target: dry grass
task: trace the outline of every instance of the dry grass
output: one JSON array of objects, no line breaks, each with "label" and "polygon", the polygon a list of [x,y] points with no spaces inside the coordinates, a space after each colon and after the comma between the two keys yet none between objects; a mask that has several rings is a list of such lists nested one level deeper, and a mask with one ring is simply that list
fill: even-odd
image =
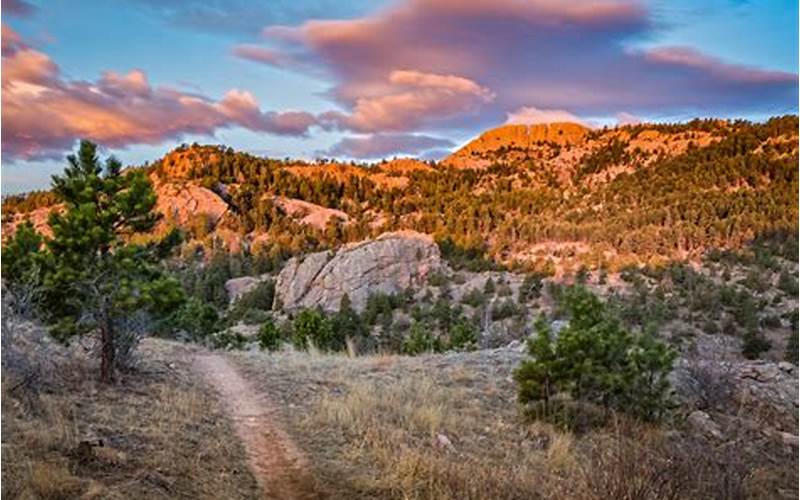
[{"label": "dry grass", "polygon": [[354,358],[332,355],[238,353],[233,356],[250,378],[286,410],[283,416],[293,437],[312,459],[320,488],[332,498],[466,499],[568,498],[583,499],[744,498],[796,498],[796,481],[787,474],[792,464],[753,465],[730,449],[673,431],[615,420],[607,427],[577,437],[544,423],[527,421],[519,412],[510,372],[522,356],[507,351],[418,356],[382,356]]},{"label": "dry grass", "polygon": [[142,355],[144,361],[136,372],[124,375],[118,386],[106,387],[96,384],[94,371],[79,357],[63,356],[59,364],[37,378],[35,385],[26,384],[9,369],[3,373],[2,423],[3,440],[2,493],[5,498],[101,498],[105,499],[140,498],[252,498],[257,496],[256,485],[245,464],[243,451],[212,395],[190,376],[181,347],[153,340],[144,343]]}]

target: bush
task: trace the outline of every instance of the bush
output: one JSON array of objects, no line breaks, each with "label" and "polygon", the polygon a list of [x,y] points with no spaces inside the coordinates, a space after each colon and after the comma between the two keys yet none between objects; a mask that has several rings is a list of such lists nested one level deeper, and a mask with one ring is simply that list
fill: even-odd
[{"label": "bush", "polygon": [[520,287],[518,295],[518,300],[521,304],[540,297],[543,284],[542,275],[537,273],[526,275]]},{"label": "bush", "polygon": [[756,330],[750,330],[743,336],[742,352],[743,356],[748,359],[757,359],[762,354],[771,348],[771,342],[759,332]]},{"label": "bush", "polygon": [[491,311],[492,320],[499,321],[519,314],[521,310],[513,300],[509,299],[505,299],[493,305]]},{"label": "bush", "polygon": [[345,293],[340,302],[339,310],[331,319],[332,323],[332,327],[336,335],[344,339],[351,338],[358,338],[367,336],[369,332],[364,322],[355,310],[352,308],[349,296]]},{"label": "bush", "polygon": [[345,345],[344,337],[335,332],[331,321],[321,309],[304,309],[298,313],[293,322],[293,344],[299,349],[307,349],[309,344],[312,343],[318,348],[324,351],[338,351],[344,349]]},{"label": "bush", "polygon": [[254,288],[245,293],[236,300],[234,304],[234,308],[272,310],[275,292],[275,281],[268,279],[258,283]]},{"label": "bush", "polygon": [[440,287],[449,284],[449,279],[445,273],[441,271],[436,271],[431,273],[428,277],[428,285],[435,287]]},{"label": "bush", "polygon": [[240,332],[232,332],[227,330],[225,331],[217,332],[207,337],[212,347],[216,349],[236,350],[244,348],[247,340]]},{"label": "bush", "polygon": [[394,310],[404,305],[404,297],[393,294],[378,293],[372,293],[368,296],[366,305],[362,317],[365,323],[371,326],[375,325],[380,317],[385,316],[391,317]]},{"label": "bush", "polygon": [[428,352],[439,352],[443,349],[440,340],[432,334],[430,326],[422,322],[416,321],[412,323],[409,333],[402,346],[402,350],[403,354],[416,355]]},{"label": "bush", "polygon": [[462,297],[461,302],[474,308],[480,307],[482,305],[486,303],[486,298],[484,294],[480,289],[472,288]]},{"label": "bush", "polygon": [[784,270],[780,273],[778,281],[778,286],[780,290],[784,292],[784,293],[793,297],[797,297],[798,293],[798,281],[796,276]]},{"label": "bush", "polygon": [[519,399],[522,403],[541,402],[546,413],[550,412],[555,396],[564,392],[575,400],[629,413],[644,420],[658,420],[670,406],[668,376],[676,354],[656,338],[653,333],[634,335],[623,328],[619,320],[611,315],[603,302],[583,287],[574,287],[565,292],[564,305],[570,317],[569,325],[562,329],[556,339],[543,317],[536,324],[537,334],[528,341],[529,352],[533,359],[524,361],[514,374],[519,386]]},{"label": "bush", "polygon": [[204,337],[212,333],[218,329],[219,317],[214,307],[195,297],[190,297],[174,312],[170,316],[165,322],[166,328],[172,332],[184,331],[192,338],[196,340]]},{"label": "bush", "polygon": [[473,350],[477,348],[478,340],[478,330],[474,324],[464,318],[460,318],[455,323],[450,330],[449,339],[449,348],[455,350]]},{"label": "bush", "polygon": [[259,331],[258,338],[259,344],[262,350],[276,351],[276,350],[280,349],[283,339],[281,333],[272,320],[270,319],[263,324]]}]

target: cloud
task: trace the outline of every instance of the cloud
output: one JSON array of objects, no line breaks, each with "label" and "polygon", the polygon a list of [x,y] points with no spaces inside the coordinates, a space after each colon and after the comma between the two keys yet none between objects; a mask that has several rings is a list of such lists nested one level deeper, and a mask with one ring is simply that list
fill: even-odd
[{"label": "cloud", "polygon": [[260,63],[278,67],[286,65],[289,59],[286,55],[276,50],[254,45],[242,44],[234,47],[231,52],[237,57],[248,60]]},{"label": "cloud", "polygon": [[29,17],[35,13],[37,9],[37,7],[23,0],[2,0],[2,14],[17,17]]},{"label": "cloud", "polygon": [[[355,130],[394,131],[420,127],[478,128],[501,121],[508,112],[526,106],[542,109],[568,109],[581,116],[612,116],[621,109],[640,114],[675,112],[730,115],[753,111],[761,113],[780,112],[797,107],[797,74],[726,63],[692,49],[668,47],[635,50],[635,43],[652,36],[657,31],[653,16],[644,3],[634,0],[597,0],[590,2],[565,2],[553,0],[404,0],[363,17],[339,20],[310,20],[295,26],[268,26],[264,31],[265,45],[326,72],[333,85],[330,95],[341,107],[353,112],[349,123]],[[415,95],[422,89],[398,91],[404,85],[386,78],[397,70],[423,75],[449,75],[490,90],[496,98],[471,100],[471,105],[439,106],[440,100]],[[409,104],[414,111],[393,120],[385,111],[391,108],[400,113]],[[444,89],[427,85],[425,93]],[[443,122],[438,115],[444,110],[448,115]]]},{"label": "cloud", "polygon": [[435,149],[440,150],[445,147],[451,147],[455,145],[452,141],[442,138],[416,134],[375,134],[361,137],[347,137],[341,140],[322,153],[328,156],[364,159],[382,158],[398,154],[406,154],[415,155]]},{"label": "cloud", "polygon": [[587,122],[575,115],[565,110],[547,109],[541,109],[530,106],[520,108],[513,112],[507,114],[506,124],[537,124],[561,122],[569,122],[578,123],[586,126],[590,126]]},{"label": "cloud", "polygon": [[58,66],[45,54],[26,46],[15,32],[3,26],[2,90],[2,151],[11,159],[34,159],[59,157],[73,146],[76,139],[86,138],[108,147],[123,147],[133,144],[156,144],[168,139],[176,139],[188,134],[213,135],[217,129],[236,126],[277,135],[304,136],[318,120],[309,113],[292,111],[286,112],[262,111],[254,97],[246,91],[232,89],[217,101],[198,94],[189,94],[165,87],[152,87],[143,71],[133,70],[125,74],[107,71],[95,82],[65,80],[60,73]]},{"label": "cloud", "polygon": [[414,70],[392,70],[386,83],[376,87],[374,96],[357,98],[350,113],[330,112],[323,115],[323,119],[339,127],[360,132],[393,132],[413,130],[423,126],[476,112],[482,104],[491,102],[496,96],[493,92],[471,80],[457,76],[422,72]]},{"label": "cloud", "polygon": [[618,125],[622,126],[625,125],[636,125],[642,123],[644,120],[637,116],[629,113],[624,112],[620,112],[615,115]]}]

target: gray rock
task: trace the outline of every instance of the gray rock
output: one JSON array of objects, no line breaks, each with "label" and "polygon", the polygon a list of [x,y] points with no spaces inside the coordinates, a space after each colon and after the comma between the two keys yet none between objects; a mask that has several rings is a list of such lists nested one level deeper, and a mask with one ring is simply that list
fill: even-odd
[{"label": "gray rock", "polygon": [[385,233],[376,239],[344,246],[335,252],[326,251],[307,255],[304,259],[294,258],[289,261],[279,275],[276,286],[276,304],[280,303],[287,310],[318,306],[327,311],[337,311],[344,293],[348,295],[354,308],[359,311],[364,309],[368,296],[372,293],[398,293],[406,289],[422,286],[431,272],[440,269],[442,264],[438,247],[430,236],[410,231]]},{"label": "gray rock", "polygon": [[779,434],[783,443],[790,446],[797,447],[800,443],[800,438],[796,435],[790,433],[784,432],[780,432]]},{"label": "gray rock", "polygon": [[687,422],[690,427],[703,434],[710,437],[721,440],[723,437],[720,427],[715,423],[707,413],[699,410],[698,410],[691,413],[687,418]]},{"label": "gray rock", "polygon": [[751,379],[760,382],[767,382],[772,380],[781,375],[781,371],[778,365],[766,362],[755,362],[750,364],[744,369],[739,372],[739,377],[745,379]]},{"label": "gray rock", "polygon": [[229,303],[233,303],[234,302],[243,295],[253,289],[260,281],[260,279],[252,276],[245,276],[243,277],[235,278],[228,280],[225,284],[225,288],[228,295]]},{"label": "gray rock", "polygon": [[792,373],[795,369],[795,365],[789,362],[783,361],[778,363],[778,368],[783,371],[788,373]]}]

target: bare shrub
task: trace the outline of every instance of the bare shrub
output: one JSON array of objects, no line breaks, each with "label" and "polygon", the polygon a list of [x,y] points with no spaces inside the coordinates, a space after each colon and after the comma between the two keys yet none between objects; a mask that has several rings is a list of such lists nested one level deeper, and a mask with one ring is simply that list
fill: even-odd
[{"label": "bare shrub", "polygon": [[745,487],[746,467],[736,454],[720,450],[701,439],[675,434],[669,434],[645,428],[634,428],[632,424],[618,422],[612,433],[596,437],[590,441],[586,458],[582,467],[581,480],[585,489],[580,498],[595,499],[618,498],[641,500],[661,500],[693,498],[722,499],[732,500],[745,498]]},{"label": "bare shrub", "polygon": [[688,386],[689,393],[697,408],[704,411],[725,409],[732,404],[735,392],[735,378],[729,366],[699,362],[690,362],[687,367],[688,372],[691,377],[692,381]]}]

